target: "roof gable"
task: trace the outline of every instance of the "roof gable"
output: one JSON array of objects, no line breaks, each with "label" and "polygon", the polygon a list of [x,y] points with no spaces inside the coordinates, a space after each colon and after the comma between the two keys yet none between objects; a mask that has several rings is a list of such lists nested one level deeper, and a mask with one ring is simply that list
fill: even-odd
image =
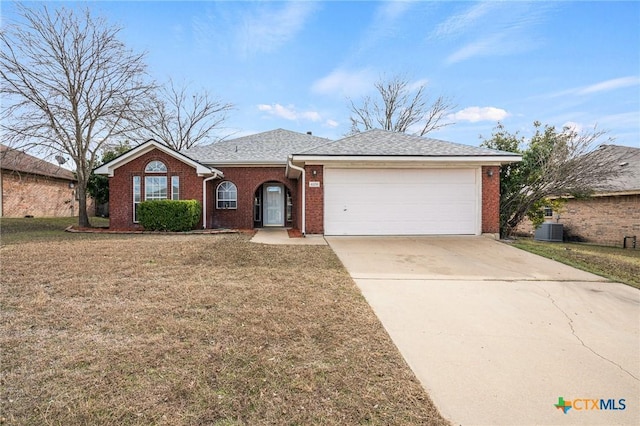
[{"label": "roof gable", "polygon": [[406,156],[437,157],[476,157],[480,156],[487,157],[505,156],[519,158],[519,154],[479,147],[470,146],[436,139],[422,137],[378,129],[374,129],[350,136],[336,141],[332,141],[305,151],[300,151],[296,154],[319,156]]},{"label": "roof gable", "polygon": [[326,143],[330,140],[308,134],[281,129],[269,131],[218,142],[209,145],[194,147],[182,152],[202,163],[212,164],[286,164],[288,156],[293,153],[303,151]]},{"label": "roof gable", "polygon": [[0,164],[2,169],[31,174],[51,177],[73,181],[77,180],[72,172],[59,166],[41,159],[4,145],[0,145]]},{"label": "roof gable", "polygon": [[102,165],[94,170],[94,174],[113,176],[116,169],[145,154],[155,149],[157,149],[195,168],[198,176],[210,176],[215,174],[224,175],[218,170],[205,166],[197,161],[171,148],[152,139],[126,152],[109,162]]}]

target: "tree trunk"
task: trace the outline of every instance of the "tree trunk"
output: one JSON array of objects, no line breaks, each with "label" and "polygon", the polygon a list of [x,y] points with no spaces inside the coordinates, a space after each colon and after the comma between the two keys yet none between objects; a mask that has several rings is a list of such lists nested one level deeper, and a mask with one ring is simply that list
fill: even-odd
[{"label": "tree trunk", "polygon": [[77,190],[78,199],[79,203],[78,216],[78,225],[81,227],[87,227],[85,228],[91,227],[87,211],[86,190],[86,184],[79,183]]}]

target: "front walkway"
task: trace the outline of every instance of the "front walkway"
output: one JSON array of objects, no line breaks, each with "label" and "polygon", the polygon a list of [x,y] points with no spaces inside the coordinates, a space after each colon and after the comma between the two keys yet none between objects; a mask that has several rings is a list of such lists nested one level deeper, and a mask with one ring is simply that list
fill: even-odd
[{"label": "front walkway", "polygon": [[314,235],[297,238],[290,238],[286,228],[259,228],[250,242],[272,245],[327,245],[327,243],[322,235]]}]

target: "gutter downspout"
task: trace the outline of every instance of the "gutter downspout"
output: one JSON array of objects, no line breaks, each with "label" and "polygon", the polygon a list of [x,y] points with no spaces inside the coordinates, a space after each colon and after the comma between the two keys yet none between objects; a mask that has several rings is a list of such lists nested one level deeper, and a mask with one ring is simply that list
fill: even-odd
[{"label": "gutter downspout", "polygon": [[301,172],[302,182],[302,206],[301,211],[302,209],[301,220],[302,221],[301,228],[301,232],[303,236],[306,236],[306,185],[305,172],[304,168],[299,167],[292,164],[292,159],[291,155],[288,159],[288,163],[287,166],[293,169]]},{"label": "gutter downspout", "polygon": [[210,177],[203,180],[203,207],[202,205],[203,211],[203,229],[206,229],[206,221],[207,217],[206,212],[207,205],[206,196],[206,183],[211,180],[219,178],[221,176],[216,172],[214,172],[214,175]]}]

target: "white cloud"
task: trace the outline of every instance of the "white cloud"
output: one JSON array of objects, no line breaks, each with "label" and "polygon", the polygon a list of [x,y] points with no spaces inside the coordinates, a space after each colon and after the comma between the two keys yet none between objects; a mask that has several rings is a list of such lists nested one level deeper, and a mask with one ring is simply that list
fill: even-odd
[{"label": "white cloud", "polygon": [[350,97],[362,95],[372,89],[373,85],[377,78],[374,72],[368,68],[351,71],[340,69],[336,69],[326,76],[314,82],[311,87],[311,91],[317,94],[346,96]]},{"label": "white cloud", "polygon": [[640,77],[633,76],[612,79],[601,82],[588,86],[582,88],[577,90],[577,94],[583,95],[588,94],[606,91],[613,90],[626,87],[634,86],[640,84]]},{"label": "white cloud", "polygon": [[204,51],[209,52],[213,45],[227,53],[232,51],[244,58],[259,53],[275,51],[291,40],[304,29],[306,23],[318,6],[317,2],[297,1],[287,2],[266,2],[244,3],[240,6],[231,8],[227,4],[208,2],[207,12],[193,18],[192,29],[196,45]]},{"label": "white cloud", "polygon": [[508,2],[482,2],[468,7],[460,13],[451,16],[436,27],[429,38],[448,39],[461,39],[465,40],[464,44],[456,48],[446,60],[446,64],[452,64],[479,56],[493,56],[522,53],[538,47],[541,43],[541,37],[536,34],[535,29],[556,6],[552,3]]},{"label": "white cloud", "polygon": [[570,121],[566,121],[562,126],[563,130],[565,128],[569,129],[569,131],[577,133],[581,133],[584,127],[584,125],[576,122]]},{"label": "white cloud", "polygon": [[585,95],[614,90],[627,87],[635,86],[640,84],[640,77],[634,76],[628,76],[608,80],[592,84],[587,86],[577,87],[546,94],[544,94],[533,98],[551,98],[564,97],[574,95]]},{"label": "white cloud", "polygon": [[408,90],[413,91],[415,91],[419,89],[420,87],[427,86],[427,85],[429,81],[426,79],[420,79],[411,83],[407,86]]},{"label": "white cloud", "polygon": [[443,22],[438,25],[432,33],[430,37],[439,38],[457,36],[461,33],[467,30],[481,18],[489,13],[498,4],[491,2],[483,2],[473,6],[461,13],[453,15],[448,18]]},{"label": "white cloud", "polygon": [[510,115],[506,110],[493,107],[485,107],[471,106],[473,107],[468,107],[447,116],[448,119],[453,120],[467,121],[473,123],[481,121],[498,121],[502,120]]},{"label": "white cloud", "polygon": [[339,123],[336,121],[331,119],[327,119],[325,123],[326,126],[331,128],[335,128],[339,126]]},{"label": "white cloud", "polygon": [[411,2],[404,0],[391,0],[393,1],[388,1],[382,4],[378,11],[378,19],[387,22],[391,21],[395,21],[400,18],[406,13],[407,13],[411,6]]},{"label": "white cloud", "polygon": [[640,129],[640,124],[638,118],[640,115],[640,111],[634,111],[615,114],[608,115],[601,117],[601,123],[606,127],[626,127],[636,129]]},{"label": "white cloud", "polygon": [[506,49],[503,43],[504,38],[503,35],[497,34],[491,36],[485,37],[467,44],[462,47],[447,57],[446,62],[448,64],[452,64],[463,61],[470,58],[480,56],[489,56],[496,53],[503,54],[509,53],[510,49]]},{"label": "white cloud", "polygon": [[306,120],[316,122],[321,121],[321,115],[315,111],[306,111],[298,112],[294,105],[284,106],[277,103],[275,104],[261,104],[257,105],[258,110],[265,112],[271,115],[291,121],[302,120]]},{"label": "white cloud", "polygon": [[262,4],[254,10],[240,18],[237,36],[242,53],[267,52],[275,50],[292,38],[303,29],[305,23],[316,7],[315,2],[304,2],[292,1],[283,4],[280,8],[275,9]]}]

